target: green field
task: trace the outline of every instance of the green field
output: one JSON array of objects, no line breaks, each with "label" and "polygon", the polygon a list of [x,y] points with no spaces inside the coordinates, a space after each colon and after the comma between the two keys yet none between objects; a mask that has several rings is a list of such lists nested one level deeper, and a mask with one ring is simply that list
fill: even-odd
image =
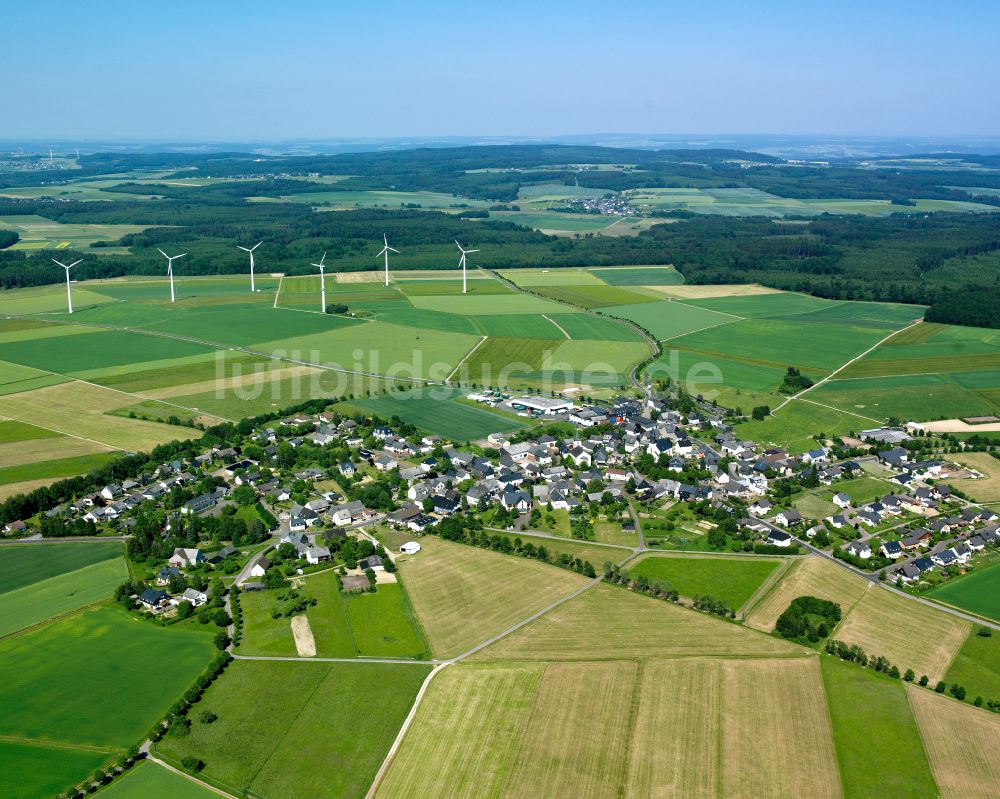
[{"label": "green field", "polygon": [[966,688],[968,701],[973,701],[979,695],[985,700],[1000,700],[1000,633],[994,630],[989,637],[979,636],[976,628],[970,634],[954,658],[944,678],[948,684],[956,683]]},{"label": "green field", "polygon": [[[375,593],[358,596],[341,594],[332,573],[321,573],[303,580],[302,593],[317,600],[317,604],[309,609],[306,614],[315,643],[317,655],[321,657],[395,657],[407,659],[422,659],[428,652],[403,588],[398,584],[382,584]],[[293,656],[297,655],[289,618],[271,618],[271,609],[275,603],[274,591],[244,592],[240,601],[245,615],[245,632],[239,651],[245,655],[266,655]]]},{"label": "green field", "polygon": [[5,593],[100,562],[120,557],[123,551],[121,542],[98,542],[81,543],[54,543],[7,546],[0,547],[0,595]]},{"label": "green field", "polygon": [[550,286],[559,286],[600,285],[602,281],[586,270],[573,268],[526,269],[511,269],[501,270],[500,274],[505,278],[510,280],[519,286],[527,287]]},{"label": "green field", "polygon": [[639,288],[618,287],[604,284],[594,285],[571,285],[565,286],[559,285],[535,287],[533,291],[553,300],[590,309],[621,305],[644,303],[657,298],[655,292]]},{"label": "green field", "polygon": [[738,610],[764,583],[780,565],[779,560],[745,558],[698,556],[649,556],[638,561],[627,569],[631,575],[668,580],[676,591],[686,597],[709,595],[726,601],[733,610]]},{"label": "green field", "polygon": [[62,790],[82,780],[110,759],[110,753],[100,749],[81,749],[58,745],[54,746],[38,745],[27,742],[0,739],[0,794],[7,799],[49,799],[60,794]]},{"label": "green field", "polygon": [[[514,417],[487,410],[485,406],[474,406],[456,401],[465,392],[439,387],[431,387],[408,392],[389,393],[378,397],[350,401],[350,405],[386,418],[397,416],[428,432],[459,441],[471,440],[484,437],[493,432],[507,432],[523,428],[524,424]],[[443,402],[447,402],[447,413],[443,409]]]},{"label": "green field", "polygon": [[628,326],[617,321],[589,314],[579,313],[548,314],[547,316],[568,334],[571,339],[582,339],[595,342],[612,341],[625,341],[638,342],[643,340],[641,335]]},{"label": "green field", "polygon": [[116,608],[93,609],[21,635],[0,641],[0,704],[5,711],[0,718],[0,735],[120,750],[136,742],[188,687],[209,662],[215,651],[210,634],[199,629],[164,629],[138,620]]},{"label": "green field", "polygon": [[95,453],[91,454],[28,463],[0,468],[0,485],[43,479],[56,479],[86,473],[113,460],[118,457],[117,453]]},{"label": "green field", "polygon": [[728,325],[740,321],[729,314],[721,313],[674,301],[659,300],[645,303],[606,307],[601,311],[609,315],[627,319],[637,323],[659,340],[676,339],[687,334],[718,326]]},{"label": "green field", "polygon": [[0,443],[8,443],[39,439],[59,437],[59,434],[49,430],[13,420],[0,421]]},{"label": "green field", "polygon": [[109,786],[100,790],[96,795],[102,799],[214,799],[218,796],[212,791],[163,767],[151,762],[140,762],[124,776],[116,780]]},{"label": "green field", "polygon": [[193,723],[190,736],[182,738],[167,736],[157,747],[157,753],[175,762],[191,754],[205,761],[204,776],[235,793],[246,790],[274,799],[298,799],[304,797],[339,799],[363,797],[398,730],[429,667],[414,665],[244,661],[231,664],[222,678],[211,686],[193,712],[196,716],[206,709],[215,712],[219,719],[211,724]]},{"label": "green field", "polygon": [[[817,443],[813,437],[821,433],[827,436],[845,435],[851,431],[866,428],[872,421],[825,407],[803,400],[796,400],[762,421],[748,421],[735,426],[736,435],[742,438],[753,440],[759,444],[771,444],[788,447],[790,452],[797,454],[813,449]],[[746,413],[750,408],[743,408]]]},{"label": "green field", "polygon": [[978,568],[970,574],[955,578],[931,590],[928,595],[935,599],[996,621],[1000,621],[1000,562],[995,562],[987,566]]},{"label": "green field", "polygon": [[610,285],[621,286],[679,285],[684,283],[684,277],[673,266],[651,266],[649,267],[631,267],[607,269],[592,269],[591,273]]},{"label": "green field", "polygon": [[904,688],[900,682],[825,655],[819,659],[833,728],[833,734],[845,799],[877,799],[890,796],[902,799],[920,799],[937,795],[937,788]]}]

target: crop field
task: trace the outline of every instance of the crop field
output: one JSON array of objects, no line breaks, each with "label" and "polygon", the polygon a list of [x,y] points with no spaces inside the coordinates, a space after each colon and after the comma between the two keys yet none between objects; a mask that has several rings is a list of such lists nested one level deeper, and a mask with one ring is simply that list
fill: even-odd
[{"label": "crop field", "polygon": [[627,569],[631,575],[668,580],[681,595],[689,598],[702,595],[709,595],[725,601],[736,611],[759,589],[782,563],[776,559],[746,558],[699,556],[678,556],[658,555],[643,558]]},{"label": "crop field", "polygon": [[510,280],[519,286],[532,288],[542,286],[594,286],[601,285],[607,281],[602,281],[590,271],[584,269],[572,268],[532,269],[511,269],[501,270],[500,274],[505,278]]},{"label": "crop field", "polygon": [[116,453],[94,453],[86,455],[81,455],[33,462],[7,467],[0,468],[0,486],[35,481],[41,479],[50,479],[54,480],[79,474],[85,473],[109,462],[116,457]]},{"label": "crop field", "polygon": [[[190,736],[180,738],[168,736],[157,746],[157,753],[175,763],[192,754],[205,762],[204,776],[235,794],[246,790],[271,799],[296,799],[304,796],[334,799],[353,799],[363,797],[430,668],[424,666],[362,663],[258,662],[245,661],[231,664],[222,678],[213,684],[193,711],[198,714],[207,709],[219,715],[213,724],[193,724]],[[303,768],[304,756],[310,767]]]},{"label": "crop field", "polygon": [[[464,392],[438,387],[430,387],[407,392],[391,393],[376,397],[349,401],[349,405],[386,418],[399,416],[422,430],[457,441],[466,441],[482,438],[493,432],[508,432],[520,429],[525,426],[520,420],[513,416],[492,411],[485,406],[476,406],[457,401],[457,398],[464,396]],[[477,378],[478,374],[470,370],[470,374]]]},{"label": "crop field", "polygon": [[1000,622],[1000,562],[995,562],[990,565],[978,568],[970,574],[953,578],[931,590],[928,595],[932,598],[978,615]]},{"label": "crop field", "polygon": [[819,556],[795,560],[790,569],[783,577],[750,611],[745,622],[749,625],[765,632],[771,632],[778,618],[792,600],[800,596],[813,596],[835,602],[841,606],[842,612],[845,616],[869,586],[869,582]]},{"label": "crop field", "polygon": [[169,797],[169,799],[214,799],[218,794],[153,762],[140,762],[123,777],[119,778],[109,786],[101,790],[97,795],[102,799],[142,799],[151,798],[156,799]]},{"label": "crop field", "polygon": [[67,748],[61,745],[49,746],[19,741],[0,739],[0,794],[7,799],[48,799],[59,794],[63,789],[83,779],[111,758],[111,753],[107,750],[92,748]]},{"label": "crop field", "polygon": [[548,612],[542,617],[473,656],[474,660],[599,660],[603,659],[738,655],[749,658],[797,655],[801,648],[738,626],[658,600],[636,594],[616,586],[600,585]]},{"label": "crop field", "polygon": [[16,230],[21,238],[11,249],[78,249],[88,247],[91,243],[99,241],[115,241],[127,234],[142,232],[146,226],[121,224],[69,224],[57,222],[37,215],[0,216],[0,229]]},{"label": "crop field", "polygon": [[618,286],[673,286],[683,284],[684,280],[683,276],[673,266],[643,266],[616,268],[594,269],[590,272],[609,285]]},{"label": "crop field", "polygon": [[97,563],[122,556],[122,545],[118,542],[87,542],[86,544],[62,543],[3,546],[0,550],[0,595],[34,583],[64,574]]},{"label": "crop field", "polygon": [[[905,688],[901,682],[831,657],[820,657],[820,665],[832,723],[834,741],[842,779],[845,799],[863,799],[867,797],[890,796],[902,799],[919,799],[935,795],[937,790],[916,722],[911,711]],[[885,764],[895,761],[906,764],[901,768],[870,768],[873,759]]]},{"label": "crop field", "polygon": [[628,326],[617,321],[589,314],[579,313],[548,314],[548,318],[566,333],[570,339],[582,339],[594,342],[615,341],[638,342],[643,340],[641,335]]},{"label": "crop field", "polygon": [[990,712],[969,706],[908,684],[906,688],[913,713],[919,727],[935,779],[942,796],[969,799],[989,799],[995,797],[1000,780],[1000,763],[995,754],[997,740],[1000,735],[1000,718]]},{"label": "crop field", "polygon": [[830,636],[850,644],[858,644],[870,656],[884,656],[902,672],[911,667],[917,675],[925,674],[933,681],[941,680],[969,632],[971,624],[924,605],[901,598],[885,590],[870,589]]},{"label": "crop field", "polygon": [[0,638],[17,631],[96,603],[107,601],[118,585],[128,578],[128,570],[122,557],[98,561],[0,594]]},{"label": "crop field", "polygon": [[[168,630],[136,621],[117,608],[102,608],[87,611],[0,642],[0,701],[5,711],[0,721],[0,737],[26,744],[54,747],[56,752],[101,752],[100,761],[136,742],[167,710],[174,698],[182,694],[205,667],[215,651],[210,635],[200,630]],[[144,679],[122,679],[122,675],[144,674]],[[79,771],[71,779],[82,779],[87,772]]]},{"label": "crop field", "polygon": [[491,212],[491,218],[507,221],[533,228],[551,235],[569,235],[592,232],[599,233],[616,225],[623,218],[602,215],[576,214],[557,211],[548,211],[541,209],[506,212]]},{"label": "crop field", "polygon": [[[840,797],[837,767],[815,659],[731,661],[689,659],[645,662],[617,661],[566,663],[462,664],[450,667],[434,679],[376,795],[382,799],[413,797],[506,796],[685,796],[748,795],[793,796],[808,786],[809,795]],[[771,744],[790,754],[778,761],[764,754]]]},{"label": "crop field", "polygon": [[565,333],[545,315],[527,314],[507,314],[500,316],[484,315],[473,319],[474,324],[483,335],[517,338],[533,338],[553,340],[562,340],[566,338]]},{"label": "crop field", "polygon": [[599,285],[542,286],[533,288],[532,291],[558,302],[576,305],[586,309],[603,308],[609,306],[624,305],[648,302],[656,298],[655,292],[642,288],[633,288],[613,286],[603,284]]},{"label": "crop field", "polygon": [[677,338],[695,332],[721,325],[725,325],[739,321],[731,315],[700,308],[682,303],[663,300],[656,301],[602,308],[603,313],[635,322],[648,331],[660,341]]},{"label": "crop field", "polygon": [[400,558],[400,570],[417,618],[436,657],[448,657],[460,654],[523,619],[552,602],[569,595],[587,583],[586,579],[572,572],[537,562],[425,537],[422,541],[423,550],[415,556]]},{"label": "crop field", "polygon": [[488,207],[489,203],[455,195],[428,191],[332,190],[324,192],[309,192],[281,196],[281,199],[292,202],[312,204],[325,210],[347,210],[357,208],[400,208],[404,206],[415,206],[430,210],[459,212],[463,210]]},{"label": "crop field", "polygon": [[453,295],[447,294],[422,295],[411,296],[411,302],[415,307],[431,310],[472,315],[541,314],[565,312],[567,307],[533,296],[518,294],[478,294],[471,292],[467,295],[457,293]]}]

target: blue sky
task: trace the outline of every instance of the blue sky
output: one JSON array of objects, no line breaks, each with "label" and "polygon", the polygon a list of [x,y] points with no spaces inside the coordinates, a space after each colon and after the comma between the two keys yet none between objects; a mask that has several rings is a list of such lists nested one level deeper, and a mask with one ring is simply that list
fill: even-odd
[{"label": "blue sky", "polygon": [[167,3],[50,0],[5,4],[0,37],[0,74],[6,93],[0,138],[35,137],[253,141],[298,138],[463,135],[549,135],[606,132],[688,133],[1000,134],[1000,47],[996,47],[1000,2],[863,2],[684,2],[561,2],[344,2],[183,0]]}]

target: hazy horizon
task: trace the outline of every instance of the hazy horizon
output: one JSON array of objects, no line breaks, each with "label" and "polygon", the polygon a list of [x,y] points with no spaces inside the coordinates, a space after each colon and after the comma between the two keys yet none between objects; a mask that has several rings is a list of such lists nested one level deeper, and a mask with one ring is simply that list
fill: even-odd
[{"label": "hazy horizon", "polygon": [[950,138],[992,136],[1000,132],[997,75],[1000,59],[991,39],[1000,15],[998,6],[975,0],[946,15],[928,2],[846,3],[832,16],[825,5],[781,1],[749,13],[736,3],[710,2],[693,9],[681,3],[627,2],[611,6],[594,2],[530,4],[518,1],[491,8],[433,1],[414,7],[381,1],[353,7],[294,1],[279,8],[258,1],[197,4],[184,0],[163,9],[113,0],[83,6],[58,0],[43,6],[20,5],[6,10],[6,37],[0,67],[20,101],[0,127],[0,140],[35,139],[258,142],[379,138],[600,136],[602,131],[657,131],[660,136],[793,135]]}]

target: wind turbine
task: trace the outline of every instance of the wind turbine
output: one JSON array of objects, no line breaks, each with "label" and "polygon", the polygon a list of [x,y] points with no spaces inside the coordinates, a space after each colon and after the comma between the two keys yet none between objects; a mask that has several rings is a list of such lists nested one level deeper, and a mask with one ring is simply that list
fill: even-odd
[{"label": "wind turbine", "polygon": [[254,251],[264,242],[259,242],[251,248],[249,248],[238,245],[238,249],[248,252],[250,256],[250,274],[251,292],[255,292],[254,275]]},{"label": "wind turbine", "polygon": [[160,253],[168,260],[168,275],[170,280],[171,302],[175,302],[175,296],[173,275],[172,264],[174,260],[184,257],[187,253],[183,253],[175,256],[169,256],[161,249],[157,248]]},{"label": "wind turbine", "polygon": [[322,313],[326,313],[326,302],[325,279],[324,265],[325,259],[327,253],[325,251],[320,262],[311,265],[319,268],[321,279],[321,307]]},{"label": "wind turbine", "polygon": [[388,287],[389,283],[389,276],[388,255],[389,251],[399,254],[399,251],[389,246],[387,242],[387,237],[384,233],[384,247],[378,255],[380,256],[384,255],[385,259],[385,286]]},{"label": "wind turbine", "polygon": [[70,269],[80,263],[83,260],[81,259],[69,265],[64,264],[54,259],[51,260],[63,268],[65,269],[66,275],[67,298],[68,302],[68,313],[72,314],[73,312],[71,291],[70,282]]},{"label": "wind turbine", "polygon": [[463,273],[463,294],[467,293],[466,266],[466,256],[469,254],[479,252],[479,250],[465,250],[456,240],[455,242],[461,254],[460,263]]}]

